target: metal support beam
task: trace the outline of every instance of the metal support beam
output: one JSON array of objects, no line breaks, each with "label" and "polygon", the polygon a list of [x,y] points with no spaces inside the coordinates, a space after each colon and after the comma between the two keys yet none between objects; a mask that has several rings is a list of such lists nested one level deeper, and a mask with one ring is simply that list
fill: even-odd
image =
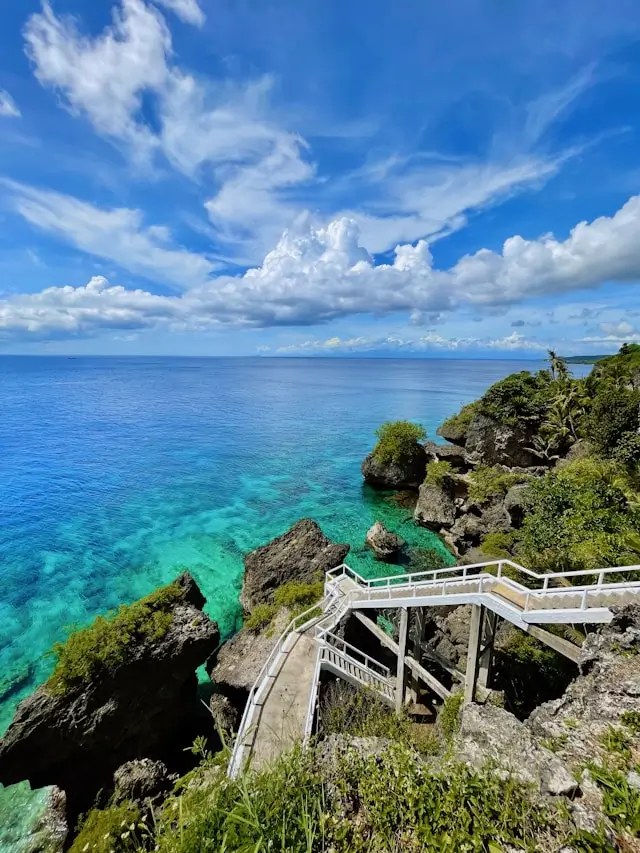
[{"label": "metal support beam", "polygon": [[477,680],[483,612],[484,608],[480,605],[473,604],[472,607],[466,672],[464,702],[467,704],[473,702],[475,697],[475,691]]},{"label": "metal support beam", "polygon": [[405,662],[407,641],[408,625],[408,608],[402,608],[400,612],[399,640],[398,649],[396,687],[396,701],[395,705],[397,714],[401,713],[404,700],[405,678]]}]

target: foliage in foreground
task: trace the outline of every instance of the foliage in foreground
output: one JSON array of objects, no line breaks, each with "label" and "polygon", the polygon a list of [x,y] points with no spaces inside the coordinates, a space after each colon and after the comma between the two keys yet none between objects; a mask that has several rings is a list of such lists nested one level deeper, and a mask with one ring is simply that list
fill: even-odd
[{"label": "foliage in foreground", "polygon": [[73,632],[64,643],[56,643],[50,652],[56,659],[53,672],[46,684],[47,689],[55,695],[59,695],[97,676],[102,672],[110,672],[127,660],[128,655],[141,643],[160,640],[166,635],[172,623],[172,606],[183,598],[185,592],[179,582],[175,582],[157,590],[152,594],[129,605],[121,605],[116,612],[97,617],[91,625]]},{"label": "foliage in foreground", "polygon": [[387,421],[380,426],[376,432],[378,441],[373,451],[374,458],[382,464],[401,463],[409,458],[414,450],[417,443],[426,438],[426,431],[422,426],[408,421],[397,421],[393,422]]}]

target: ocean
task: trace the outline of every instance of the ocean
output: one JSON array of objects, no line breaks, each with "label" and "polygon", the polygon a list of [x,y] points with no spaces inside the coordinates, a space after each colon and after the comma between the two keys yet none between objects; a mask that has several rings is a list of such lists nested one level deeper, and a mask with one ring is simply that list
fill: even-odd
[{"label": "ocean", "polygon": [[[414,526],[409,513],[363,485],[359,464],[375,442],[375,429],[385,420],[406,419],[422,423],[432,439],[439,423],[499,379],[516,370],[541,368],[537,362],[404,359],[357,359],[0,357],[0,733],[8,726],[18,701],[47,677],[53,662],[44,654],[74,626],[87,624],[94,616],[146,594],[189,568],[208,599],[207,610],[228,636],[242,623],[238,603],[244,554],[283,532],[301,517],[313,517],[331,539],[352,544],[348,562],[366,576],[381,570],[364,547],[366,529],[378,518],[414,545],[444,549],[436,535]],[[16,853],[41,799],[21,785],[0,792],[0,853]]]}]

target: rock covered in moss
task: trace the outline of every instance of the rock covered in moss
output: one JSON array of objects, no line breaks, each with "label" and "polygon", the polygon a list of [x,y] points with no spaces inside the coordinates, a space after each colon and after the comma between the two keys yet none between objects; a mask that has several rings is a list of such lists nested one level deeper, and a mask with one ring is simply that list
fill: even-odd
[{"label": "rock covered in moss", "polygon": [[342,564],[349,550],[349,544],[336,544],[326,537],[317,523],[310,519],[303,519],[295,524],[287,532],[246,555],[244,560],[245,572],[240,600],[245,610],[249,611],[259,604],[272,602],[275,590],[287,582],[312,583],[323,579],[326,572]]},{"label": "rock covered in moss", "polygon": [[[184,735],[185,727],[198,702],[196,669],[208,659],[219,645],[219,628],[200,610],[206,601],[192,577],[185,572],[174,585],[121,611],[111,620],[99,621],[71,640],[74,652],[67,661],[61,648],[59,662],[50,681],[39,688],[18,706],[14,719],[0,743],[0,783],[8,785],[28,779],[33,789],[54,784],[66,792],[71,812],[85,809],[100,788],[109,789],[115,770],[126,761],[155,754]],[[139,632],[123,639],[117,629],[118,624],[136,625]],[[84,670],[80,669],[82,653],[93,663]],[[105,642],[104,648],[92,648],[95,642]]]},{"label": "rock covered in moss", "polygon": [[366,545],[372,550],[377,560],[387,562],[395,562],[405,544],[404,540],[399,536],[388,530],[381,521],[376,521],[367,532],[365,540]]},{"label": "rock covered in moss", "polygon": [[380,461],[374,452],[370,453],[365,459],[361,466],[362,475],[367,483],[375,488],[385,490],[396,490],[417,489],[424,479],[428,459],[427,454],[423,446],[416,442],[409,452],[400,461]]}]

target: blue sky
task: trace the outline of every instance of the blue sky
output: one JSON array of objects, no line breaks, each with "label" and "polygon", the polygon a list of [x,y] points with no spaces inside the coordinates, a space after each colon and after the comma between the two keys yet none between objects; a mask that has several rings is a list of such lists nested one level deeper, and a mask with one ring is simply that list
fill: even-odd
[{"label": "blue sky", "polygon": [[640,341],[640,8],[635,0],[452,1],[384,0],[218,0],[0,0],[0,352],[89,354],[396,355],[539,358],[548,346],[567,354],[614,352],[625,341]]}]

